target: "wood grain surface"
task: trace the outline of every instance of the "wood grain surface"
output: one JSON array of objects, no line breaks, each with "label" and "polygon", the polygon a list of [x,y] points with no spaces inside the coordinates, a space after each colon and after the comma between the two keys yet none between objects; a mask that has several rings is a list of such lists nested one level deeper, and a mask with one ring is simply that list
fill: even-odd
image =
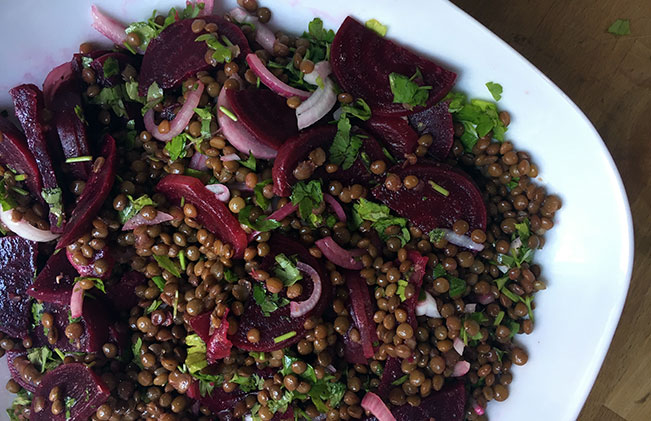
[{"label": "wood grain surface", "polygon": [[[494,32],[527,58],[568,94],[587,115],[601,134],[617,165],[624,181],[632,210],[635,230],[635,266],[626,305],[604,364],[580,416],[579,421],[651,421],[651,144],[651,0],[452,0],[459,6]],[[632,35],[618,36],[607,33],[606,29],[618,18],[630,19]],[[603,227],[594,228],[607,230],[607,220]],[[581,171],[581,163],[577,162],[577,171]]]}]

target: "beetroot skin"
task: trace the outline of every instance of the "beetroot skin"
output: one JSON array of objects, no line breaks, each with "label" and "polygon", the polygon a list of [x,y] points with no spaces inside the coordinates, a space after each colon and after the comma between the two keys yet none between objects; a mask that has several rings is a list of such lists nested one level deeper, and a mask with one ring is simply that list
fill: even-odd
[{"label": "beetroot skin", "polygon": [[332,69],[343,90],[357,97],[364,98],[372,109],[374,115],[383,116],[404,116],[423,109],[423,107],[417,107],[412,110],[405,108],[402,104],[393,102],[394,96],[390,88],[389,75],[394,72],[411,78],[419,68],[423,78],[423,85],[432,86],[426,106],[433,105],[445,96],[452,87],[456,78],[456,74],[443,68],[432,61],[415,54],[401,46],[379,35],[351,17],[347,17],[338,30],[331,48],[331,59]]},{"label": "beetroot skin", "polygon": [[[420,182],[414,189],[408,189],[403,186],[397,191],[390,191],[382,184],[373,188],[372,193],[374,197],[427,233],[436,228],[451,228],[454,222],[461,219],[468,222],[471,231],[475,229],[485,230],[487,217],[485,204],[478,189],[468,176],[460,171],[444,164],[430,163],[419,163],[415,165],[404,167],[394,167],[389,171],[396,174],[402,179],[409,175],[417,176]],[[434,190],[429,181],[440,186],[448,192],[447,196]]]},{"label": "beetroot skin", "polygon": [[104,140],[100,156],[104,159],[102,165],[98,167],[96,171],[92,171],[83,192],[79,198],[64,232],[57,244],[57,250],[66,247],[78,239],[90,225],[104,203],[110,192],[115,178],[115,173],[117,161],[115,140],[110,135],[106,134]]},{"label": "beetroot skin", "polygon": [[447,101],[443,101],[429,108],[409,116],[409,123],[417,130],[419,134],[430,134],[433,139],[432,143],[428,151],[429,155],[441,161],[446,159],[453,144],[454,132],[452,114],[448,111],[449,105]]},{"label": "beetroot skin", "polygon": [[[171,24],[149,43],[140,68],[139,85],[139,92],[141,96],[146,96],[149,86],[156,81],[159,87],[165,89],[177,87],[190,76],[194,76],[197,72],[208,69],[212,66],[206,62],[205,57],[208,47],[204,41],[194,41],[202,33],[194,33],[191,27],[194,19],[184,19]],[[207,23],[217,23],[219,36],[225,36],[234,44],[238,45],[240,49],[239,57],[245,57],[250,51],[247,39],[238,26],[217,15],[200,17]]]},{"label": "beetroot skin", "polygon": [[70,303],[70,298],[74,281],[78,274],[74,267],[70,263],[64,251],[63,250],[49,257],[45,266],[38,275],[27,292],[31,297],[45,302],[56,303],[65,305]]},{"label": "beetroot skin", "polygon": [[139,300],[135,293],[135,288],[140,285],[144,285],[147,283],[147,279],[141,272],[131,271],[123,275],[119,282],[107,287],[107,297],[116,309],[129,310],[138,304]]},{"label": "beetroot skin", "polygon": [[414,153],[418,145],[418,135],[406,120],[400,117],[384,117],[372,116],[369,120],[364,123],[364,127],[380,141],[381,141],[386,148],[399,159],[403,159],[405,155]]},{"label": "beetroot skin", "polygon": [[11,337],[22,338],[28,335],[32,317],[30,303],[31,299],[27,294],[27,288],[31,283],[36,272],[36,260],[38,252],[36,243],[17,236],[1,237],[0,240],[0,330]]},{"label": "beetroot skin", "polygon": [[[99,377],[88,367],[80,363],[71,363],[62,365],[51,371],[47,372],[34,394],[34,398],[41,397],[46,404],[41,411],[36,412],[32,403],[30,421],[86,421],[94,414],[98,407],[104,403],[110,395],[110,390]],[[51,411],[51,403],[48,398],[51,390],[58,386],[60,390],[60,395],[64,397],[64,402],[68,402],[67,410],[57,415],[53,415]]]},{"label": "beetroot skin", "polygon": [[26,142],[25,137],[11,122],[4,117],[0,115],[0,131],[1,135],[0,144],[0,164],[10,168],[21,174],[26,175],[25,184],[35,198],[42,202],[41,192],[43,188],[42,181],[38,166]]}]

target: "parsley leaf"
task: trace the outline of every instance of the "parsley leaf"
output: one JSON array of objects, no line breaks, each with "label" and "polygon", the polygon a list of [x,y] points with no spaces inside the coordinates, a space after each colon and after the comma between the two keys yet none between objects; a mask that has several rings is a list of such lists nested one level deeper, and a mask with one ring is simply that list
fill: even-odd
[{"label": "parsley leaf", "polygon": [[194,110],[196,114],[200,117],[201,121],[201,138],[205,139],[209,139],[211,137],[211,133],[210,126],[212,121],[213,115],[212,111],[210,106],[207,106],[203,108],[195,108]]},{"label": "parsley leaf", "polygon": [[323,21],[319,18],[314,18],[308,25],[308,31],[303,33],[302,38],[310,39],[311,43],[304,57],[305,59],[309,59],[316,63],[325,60],[329,59],[330,52],[330,48],[335,36],[335,32],[332,30],[326,30],[323,26]]},{"label": "parsley leaf", "polygon": [[102,88],[98,95],[89,99],[89,103],[96,105],[104,105],[110,107],[117,117],[125,117],[127,114],[123,99],[127,97],[126,92],[125,84],[120,84],[115,86]]},{"label": "parsley leaf", "polygon": [[399,386],[406,382],[410,375],[406,374],[392,382],[391,385],[395,386]]},{"label": "parsley leaf", "polygon": [[338,129],[329,150],[329,157],[330,161],[345,170],[350,168],[357,158],[360,147],[361,148],[363,141],[362,137],[358,135],[351,135],[350,132],[352,127],[349,119],[344,115],[342,115],[338,122],[337,127]]},{"label": "parsley leaf", "polygon": [[363,98],[358,98],[355,103],[343,105],[341,108],[343,113],[347,115],[351,115],[365,121],[370,119],[372,113],[370,107]]},{"label": "parsley leaf", "polygon": [[430,231],[428,235],[431,243],[436,243],[440,241],[445,237],[446,233],[441,229],[436,228],[431,231]]},{"label": "parsley leaf", "polygon": [[364,220],[372,222],[372,226],[378,233],[381,239],[384,240],[393,236],[386,233],[387,228],[391,226],[396,226],[400,227],[400,232],[396,235],[392,235],[399,238],[403,246],[410,241],[411,237],[407,225],[407,219],[390,215],[390,210],[387,206],[379,204],[360,198],[358,202],[353,205],[353,218],[359,223]]},{"label": "parsley leaf", "polygon": [[160,300],[154,300],[145,310],[145,315],[151,314],[151,313],[155,311],[162,305],[162,301]]},{"label": "parsley leaf", "polygon": [[503,92],[503,88],[500,84],[492,82],[488,82],[487,81],[486,86],[491,94],[491,95],[495,101],[499,101]]},{"label": "parsley leaf", "polygon": [[2,211],[6,211],[12,209],[18,205],[13,198],[9,194],[5,186],[5,180],[0,178],[0,206],[2,209]]},{"label": "parsley leaf", "polygon": [[105,61],[103,65],[103,70],[104,78],[108,79],[109,78],[116,75],[120,72],[119,68],[119,64],[116,58],[112,57],[108,57]]},{"label": "parsley leaf", "polygon": [[119,215],[120,221],[123,224],[135,216],[146,206],[154,206],[158,205],[147,195],[145,194],[134,200],[132,196],[126,195],[129,201],[125,208],[121,211],[119,211]]},{"label": "parsley leaf", "polygon": [[71,411],[73,407],[76,403],[76,399],[73,398],[69,396],[66,396],[64,400],[65,406],[65,413],[66,421],[70,419],[71,417]]},{"label": "parsley leaf", "polygon": [[164,255],[153,255],[154,258],[160,267],[167,271],[176,277],[180,277],[181,273],[177,267],[168,256]]},{"label": "parsley leaf", "polygon": [[178,135],[174,137],[165,145],[164,150],[167,151],[170,157],[170,160],[175,161],[179,159],[185,158],[187,154],[186,148],[188,139],[193,143],[201,141],[201,138],[194,138],[185,132],[183,132]]},{"label": "parsley leaf", "polygon": [[448,293],[451,298],[458,298],[465,292],[466,288],[466,282],[462,279],[448,274],[447,272],[441,264],[435,266],[432,276],[435,278],[444,277],[449,280],[449,289]]},{"label": "parsley leaf", "polygon": [[401,302],[402,302],[406,301],[407,297],[406,298],[405,291],[407,285],[408,287],[408,282],[402,279],[398,281],[398,287],[396,293],[400,298]]},{"label": "parsley leaf", "polygon": [[255,186],[254,191],[255,200],[258,206],[263,209],[267,209],[271,201],[265,197],[263,193],[264,187],[272,183],[272,179],[268,179],[260,182]]},{"label": "parsley leaf", "polygon": [[248,159],[244,160],[238,160],[239,164],[253,171],[256,171],[256,168],[257,164],[255,156],[251,153],[249,153]]},{"label": "parsley leaf", "polygon": [[27,353],[27,357],[29,361],[43,373],[48,370],[51,370],[57,367],[64,362],[62,359],[58,358],[58,354],[53,353],[49,348],[45,347],[35,347],[29,349]]},{"label": "parsley leaf", "polygon": [[[212,57],[217,63],[227,63],[231,61],[233,57],[233,52],[228,46],[221,42],[217,37],[218,35],[214,33],[206,33],[208,34],[203,34],[196,38],[195,41],[198,42],[204,41],[209,48],[213,50]],[[231,42],[225,43],[227,44]]]},{"label": "parsley leaf", "polygon": [[[42,316],[42,315],[44,311],[44,304],[36,301],[35,300],[32,304],[31,310],[33,319],[33,326],[34,328],[41,324]],[[47,332],[45,332],[45,335],[47,335]]]},{"label": "parsley leaf", "polygon": [[416,73],[410,77],[398,73],[392,72],[389,76],[389,81],[391,90],[394,96],[393,103],[403,103],[406,108],[410,109],[416,106],[425,106],[429,97],[429,91],[433,88],[430,86],[420,86],[414,81],[416,78],[423,79],[419,69],[417,69]]},{"label": "parsley leaf", "polygon": [[483,137],[492,132],[492,137],[499,141],[505,141],[505,133],[507,129],[499,118],[499,114],[496,104],[488,101],[477,99],[473,99],[468,103],[465,94],[455,92],[451,92],[443,99],[449,102],[448,110],[452,113],[454,121],[462,124],[464,128],[464,132],[460,140],[467,152],[471,152],[479,137]]},{"label": "parsley leaf", "polygon": [[265,317],[269,317],[271,313],[277,310],[278,308],[283,307],[289,304],[289,300],[283,297],[279,297],[278,294],[267,294],[265,289],[259,283],[255,283],[253,287],[253,297],[255,302],[261,309]]},{"label": "parsley leaf", "polygon": [[618,19],[611,24],[607,31],[612,34],[622,36],[631,34],[630,27],[630,19]]},{"label": "parsley leaf", "polygon": [[166,282],[162,276],[155,276],[151,279],[154,283],[160,290],[162,292],[164,288]]},{"label": "parsley leaf", "polygon": [[290,286],[294,284],[303,278],[302,274],[297,268],[293,260],[289,258],[283,253],[280,253],[275,256],[275,260],[277,264],[274,268],[274,273],[278,278],[282,280],[285,286]]},{"label": "parsley leaf", "polygon": [[50,213],[54,214],[57,218],[57,226],[61,226],[64,216],[63,204],[62,197],[62,191],[60,187],[54,188],[44,188],[41,193],[41,195],[45,201],[49,206]]},{"label": "parsley leaf", "polygon": [[253,223],[250,219],[250,215],[254,207],[251,204],[242,210],[238,215],[238,219],[239,223],[249,227],[256,231],[264,232],[273,230],[280,227],[282,223],[273,219],[268,219],[267,215],[260,215]]},{"label": "parsley leaf", "polygon": [[199,335],[195,334],[193,334],[186,336],[185,341],[188,348],[185,363],[190,373],[193,374],[198,372],[208,366],[206,358],[206,345]]},{"label": "parsley leaf", "polygon": [[148,88],[147,94],[144,105],[141,110],[143,117],[147,111],[152,108],[159,103],[163,101],[164,97],[164,92],[162,88],[156,83],[158,82],[153,82]]},{"label": "parsley leaf", "polygon": [[312,180],[307,183],[301,181],[297,182],[293,187],[290,197],[291,203],[298,206],[299,213],[302,218],[307,220],[315,208],[317,208],[322,204],[323,200],[322,186],[320,180]]},{"label": "parsley leaf", "polygon": [[238,384],[240,388],[243,392],[248,393],[254,391],[262,390],[264,382],[264,379],[255,373],[248,377],[242,376],[234,373],[233,377],[228,381],[232,383]]},{"label": "parsley leaf", "polygon": [[135,364],[142,368],[142,364],[140,356],[141,351],[143,342],[141,337],[139,336],[134,344],[132,344],[132,348],[133,360]]},{"label": "parsley leaf", "polygon": [[365,22],[365,26],[376,33],[382,37],[386,36],[387,32],[387,26],[382,24],[382,23],[375,19],[371,19]]},{"label": "parsley leaf", "polygon": [[76,283],[84,279],[88,279],[92,281],[97,289],[104,293],[106,293],[105,286],[103,282],[100,278],[94,277],[77,277],[74,279],[74,283]]}]

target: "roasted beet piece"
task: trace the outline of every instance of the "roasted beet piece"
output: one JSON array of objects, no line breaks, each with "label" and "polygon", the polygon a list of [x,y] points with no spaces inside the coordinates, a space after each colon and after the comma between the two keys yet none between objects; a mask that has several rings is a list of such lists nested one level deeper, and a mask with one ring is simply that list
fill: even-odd
[{"label": "roasted beet piece", "polygon": [[10,168],[21,174],[26,175],[25,184],[35,198],[42,202],[41,194],[43,186],[38,166],[26,142],[25,137],[11,122],[4,117],[0,116],[0,164]]},{"label": "roasted beet piece", "polygon": [[14,87],[10,91],[15,108],[16,115],[24,130],[28,146],[37,163],[43,184],[43,193],[49,197],[44,197],[50,206],[49,220],[51,231],[57,233],[63,232],[65,221],[62,199],[62,191],[58,184],[49,149],[55,149],[47,126],[44,117],[44,104],[43,95],[39,88],[32,84],[24,84]]},{"label": "roasted beet piece", "polygon": [[[307,129],[301,132],[295,137],[288,140],[279,150],[272,169],[272,176],[274,184],[274,192],[281,196],[289,196],[291,192],[291,187],[297,181],[293,173],[298,164],[309,159],[309,153],[320,146],[327,154],[337,131],[335,126],[321,126]],[[345,181],[347,185],[358,183],[366,185],[376,177],[367,169],[361,157],[361,153],[365,153],[370,163],[385,158],[382,148],[374,138],[360,131],[355,132],[365,136],[358,158],[351,167],[345,170],[341,169],[331,174],[326,172],[323,165],[315,170],[314,176],[325,181],[334,180]]]},{"label": "roasted beet piece", "polygon": [[54,325],[57,330],[57,342],[53,345],[49,344],[47,337],[41,324],[37,325],[33,331],[34,346],[46,346],[50,348],[57,348],[63,351],[80,352],[98,352],[108,339],[109,327],[108,313],[106,308],[101,301],[86,297],[84,300],[83,311],[80,322],[83,328],[83,333],[79,340],[72,343],[65,336],[64,331],[70,322],[69,317],[70,315],[69,306],[64,304],[47,303],[43,303],[43,311],[52,314],[54,318]]},{"label": "roasted beet piece", "polygon": [[139,272],[131,271],[123,275],[119,282],[107,287],[107,297],[116,309],[129,310],[138,304],[139,300],[135,293],[135,289],[138,285],[142,285],[146,284],[147,280],[145,276]]},{"label": "roasted beet piece", "polygon": [[[393,409],[393,413],[397,421],[411,421],[419,419],[427,420],[433,417],[438,421],[460,421],[465,419],[464,415],[466,400],[466,391],[463,382],[460,381],[447,385],[437,392],[433,392],[427,397],[422,399],[420,404],[417,408],[421,410],[415,412],[409,403]],[[424,416],[420,417],[421,412]]]},{"label": "roasted beet piece", "polygon": [[[106,401],[110,394],[110,390],[99,377],[88,367],[80,363],[63,364],[45,375],[35,392],[34,398],[41,397],[46,405],[37,413],[32,402],[30,421],[84,421],[88,419],[95,413],[96,409]],[[66,403],[66,410],[57,415],[53,415],[51,409],[52,402],[48,399],[51,389],[59,386],[61,399]]]},{"label": "roasted beet piece", "polygon": [[204,396],[200,395],[199,382],[194,381],[186,393],[191,398],[197,400],[201,405],[210,409],[213,413],[217,420],[223,420],[234,421],[235,419],[232,415],[232,411],[236,404],[246,398],[246,394],[238,388],[236,391],[230,393],[224,392],[223,388],[219,385],[213,389],[211,393]]},{"label": "roasted beet piece", "polygon": [[34,392],[41,380],[41,374],[35,368],[33,369],[23,370],[31,364],[27,357],[27,351],[23,350],[10,350],[6,352],[7,360],[7,364],[11,377],[25,389],[31,392]]},{"label": "roasted beet piece", "polygon": [[168,175],[161,180],[156,187],[156,190],[165,195],[169,200],[179,202],[184,198],[186,202],[194,205],[198,210],[197,220],[211,232],[223,241],[233,246],[234,257],[241,257],[248,243],[246,234],[235,217],[228,209],[224,203],[218,200],[215,194],[207,189],[197,178],[181,175]]},{"label": "roasted beet piece", "polygon": [[70,303],[70,298],[74,281],[78,274],[67,258],[65,251],[61,251],[53,255],[48,259],[46,264],[35,279],[31,286],[27,291],[30,296],[41,301],[66,305]]},{"label": "roasted beet piece", "polygon": [[[374,197],[427,233],[436,228],[451,228],[454,222],[461,219],[469,223],[470,230],[479,229],[485,230],[487,217],[486,210],[481,194],[470,178],[459,170],[453,169],[448,165],[435,163],[420,163],[405,167],[395,167],[388,171],[396,174],[402,179],[409,175],[417,176],[420,182],[414,189],[408,189],[403,186],[397,191],[390,191],[382,184],[375,187],[372,191]],[[444,193],[436,191],[431,183],[444,188]]]},{"label": "roasted beet piece", "polygon": [[250,89],[242,90],[226,89],[227,99],[239,121],[260,141],[273,149],[278,150],[288,138],[295,136],[298,132],[296,112],[286,105],[286,99],[267,89]]},{"label": "roasted beet piece", "polygon": [[377,343],[378,339],[376,331],[376,325],[373,319],[374,309],[370,297],[366,281],[362,278],[358,271],[347,270],[343,274],[346,280],[346,285],[349,292],[352,314],[351,314],[353,322],[359,331],[364,358],[371,358],[374,354],[374,343]]},{"label": "roasted beet piece", "polygon": [[[319,317],[331,302],[332,292],[332,286],[329,277],[320,264],[308,251],[304,246],[297,242],[276,233],[269,242],[271,251],[265,258],[262,265],[263,270],[271,270],[276,255],[283,252],[287,257],[296,255],[298,260],[311,266],[318,272],[322,283],[322,294],[314,309],[303,316],[295,318],[290,317],[290,304],[273,311],[267,318],[251,296],[246,304],[244,313],[240,316],[238,330],[231,338],[234,345],[241,349],[253,351],[272,351],[292,345],[304,337],[305,331],[303,326],[306,319],[311,316]],[[260,333],[260,341],[254,344],[247,340],[247,332],[253,328],[257,328]],[[302,295],[295,300],[301,301],[310,295],[313,287],[312,283],[304,283]],[[297,334],[286,340],[276,343],[273,339],[293,331]]]},{"label": "roasted beet piece", "polygon": [[407,312],[407,322],[411,325],[415,332],[418,327],[418,323],[416,319],[415,309],[418,303],[419,296],[423,281],[423,279],[428,261],[428,257],[422,255],[418,252],[414,250],[410,250],[408,253],[408,259],[412,262],[413,270],[408,281],[414,288],[414,294],[408,299],[401,303],[401,307]]},{"label": "roasted beet piece", "polygon": [[[90,66],[95,72],[97,78],[97,82],[100,86],[107,87],[111,87],[123,82],[122,76],[121,74],[129,64],[133,65],[134,61],[131,57],[125,54],[117,52],[109,52],[96,58],[91,62]],[[114,67],[113,62],[116,66]],[[113,71],[114,68],[116,72]]]},{"label": "roasted beet piece", "polygon": [[413,111],[405,108],[402,104],[393,102],[394,96],[390,88],[389,73],[398,73],[411,78],[419,68],[423,78],[423,85],[431,86],[427,106],[433,105],[445,96],[454,84],[456,74],[441,67],[432,61],[424,58],[379,35],[351,17],[347,17],[338,30],[331,48],[331,62],[333,71],[343,89],[355,97],[364,98],[376,115],[404,116],[424,108],[416,107]]},{"label": "roasted beet piece", "polygon": [[[91,155],[91,152],[86,131],[86,123],[82,121],[83,115],[81,96],[81,81],[79,73],[73,70],[72,63],[68,62],[57,67],[48,74],[44,83],[44,93],[45,105],[53,114],[53,120],[65,159]],[[66,169],[69,169],[74,179],[87,180],[91,170],[91,162],[64,163]]]},{"label": "roasted beet piece", "polygon": [[373,116],[364,123],[364,127],[380,141],[396,158],[401,159],[406,155],[414,153],[418,145],[418,135],[405,119],[399,117]]},{"label": "roasted beet piece", "polygon": [[[204,41],[194,41],[202,33],[194,33],[191,27],[194,19],[184,19],[171,24],[149,43],[140,68],[139,85],[139,92],[141,96],[145,96],[149,87],[153,82],[157,82],[158,86],[164,89],[178,87],[184,80],[200,71],[208,69],[212,66],[206,62],[205,57],[208,47]],[[241,49],[238,57],[245,57],[250,51],[247,39],[239,27],[216,15],[200,17],[207,22],[217,24],[219,37],[224,36]]]},{"label": "roasted beet piece", "polygon": [[22,338],[28,335],[31,322],[31,308],[30,303],[31,299],[27,294],[27,289],[31,283],[36,272],[37,243],[16,236],[0,237],[0,330],[12,337]]},{"label": "roasted beet piece", "polygon": [[227,318],[229,309],[227,309],[222,317],[220,325],[218,328],[211,332],[211,311],[190,319],[190,325],[206,344],[206,358],[209,364],[213,364],[218,360],[229,356],[232,347],[232,343],[227,337],[227,333],[229,325]]},{"label": "roasted beet piece", "polygon": [[100,155],[96,160],[83,192],[73,210],[66,228],[57,245],[57,249],[66,247],[83,235],[85,230],[89,227],[110,193],[115,177],[115,173],[117,161],[115,139],[106,133]]},{"label": "roasted beet piece", "polygon": [[428,154],[442,161],[446,159],[453,143],[454,130],[452,116],[448,109],[449,105],[447,101],[443,101],[424,110],[416,113],[409,116],[409,123],[421,134],[431,134],[433,141],[428,151]]},{"label": "roasted beet piece", "polygon": [[[110,278],[115,261],[108,246],[105,247],[95,252],[92,259],[90,259],[86,265],[79,265],[74,263],[73,257],[74,253],[66,249],[66,255],[68,259],[73,266],[82,277],[95,277],[104,280]],[[108,269],[104,273],[99,273],[95,268],[95,263],[99,260],[103,260],[108,265]]]}]

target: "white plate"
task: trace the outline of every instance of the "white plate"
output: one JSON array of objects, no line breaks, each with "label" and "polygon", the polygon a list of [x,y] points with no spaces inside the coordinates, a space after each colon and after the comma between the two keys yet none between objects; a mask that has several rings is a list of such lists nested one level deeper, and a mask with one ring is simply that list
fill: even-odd
[{"label": "white plate", "polygon": [[[517,335],[530,352],[529,364],[515,369],[509,399],[503,403],[490,403],[488,412],[491,420],[510,421],[521,420],[575,420],[600,368],[617,324],[626,296],[632,267],[633,239],[631,216],[623,185],[612,159],[594,127],[564,93],[531,64],[480,24],[450,3],[443,1],[408,1],[382,0],[366,1],[334,0],[268,0],[262,4],[272,8],[274,27],[301,34],[313,16],[320,16],[334,30],[348,13],[363,20],[375,18],[389,26],[388,36],[436,59],[459,73],[457,88],[479,97],[490,97],[484,85],[488,81],[500,82],[505,90],[499,106],[511,113],[512,121],[506,136],[520,149],[531,152],[540,169],[541,183],[562,197],[563,205],[543,251],[535,254],[550,288],[536,296],[536,329],[531,336]],[[11,104],[6,90],[18,83],[31,82],[40,85],[51,68],[69,59],[83,40],[102,40],[90,27],[90,2],[77,0],[32,1],[5,3],[0,21],[0,106]],[[103,9],[124,22],[148,18],[153,8],[163,10],[184,4],[183,0],[164,1],[102,0],[97,2]],[[11,398],[3,391],[0,397],[0,407],[6,407]],[[226,6],[232,6],[236,1],[225,1]],[[218,9],[226,7],[218,1]]]}]

